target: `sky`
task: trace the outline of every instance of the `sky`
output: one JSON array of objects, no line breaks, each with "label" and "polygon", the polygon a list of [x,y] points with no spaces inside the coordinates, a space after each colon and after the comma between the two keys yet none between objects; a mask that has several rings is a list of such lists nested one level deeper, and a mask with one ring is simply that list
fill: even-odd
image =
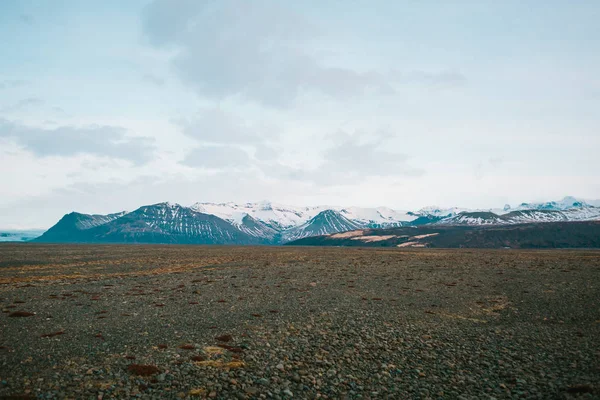
[{"label": "sky", "polygon": [[342,1],[152,0],[4,0],[0,2],[0,150],[0,228],[48,228],[67,212],[110,213],[164,201],[190,205],[196,202],[246,202],[267,200],[292,205],[384,206],[411,211],[429,205],[488,208],[559,199],[567,195],[588,199],[600,199],[600,2],[593,0],[575,2],[496,0],[467,1],[365,0]]}]

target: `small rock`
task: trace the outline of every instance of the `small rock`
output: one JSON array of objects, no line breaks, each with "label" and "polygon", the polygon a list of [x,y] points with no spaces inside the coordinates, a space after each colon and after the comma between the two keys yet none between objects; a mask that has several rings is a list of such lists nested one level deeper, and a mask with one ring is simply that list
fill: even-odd
[{"label": "small rock", "polygon": [[251,386],[250,386],[246,388],[245,391],[247,394],[254,395],[258,393],[258,388]]}]

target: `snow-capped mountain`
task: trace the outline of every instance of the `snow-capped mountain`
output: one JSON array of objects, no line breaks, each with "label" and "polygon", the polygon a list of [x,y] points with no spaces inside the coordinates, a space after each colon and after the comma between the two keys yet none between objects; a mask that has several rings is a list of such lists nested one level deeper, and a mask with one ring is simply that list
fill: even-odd
[{"label": "snow-capped mountain", "polygon": [[434,223],[438,224],[455,225],[493,225],[502,224],[506,223],[501,219],[501,217],[494,213],[489,211],[479,211],[471,212],[465,211],[457,214],[448,216]]},{"label": "snow-capped mountain", "polygon": [[[107,219],[105,223],[96,225],[88,224],[72,223],[71,213],[66,216],[35,241],[41,242],[72,242],[95,243],[168,243],[191,244],[262,244],[262,241],[238,229],[229,223],[213,215],[200,213],[189,208],[177,204],[165,203],[160,203],[155,205],[143,206],[132,212],[121,215],[117,218]],[[93,217],[85,214],[77,214],[78,219],[86,221]]]},{"label": "snow-capped mountain", "polygon": [[360,222],[351,220],[347,218],[340,212],[330,209],[321,212],[300,226],[293,228],[284,232],[282,236],[283,241],[286,242],[306,237],[324,235],[358,229],[365,227],[365,224]]},{"label": "snow-capped mountain", "polygon": [[265,202],[237,204],[233,203],[197,203],[189,207],[171,203],[162,203],[141,207],[134,211],[105,215],[90,215],[73,212],[66,215],[55,225],[36,240],[47,242],[126,242],[212,244],[280,244],[301,238],[360,229],[431,225],[493,225],[600,220],[600,208],[572,197],[567,197],[562,200],[543,203],[523,203],[514,208],[507,206],[498,209],[472,210],[456,207],[450,208],[426,207],[414,212],[399,211],[384,207],[372,208],[325,206],[298,207]]},{"label": "snow-capped mountain", "polygon": [[360,223],[362,225],[374,228],[390,226],[398,226],[407,225],[416,218],[408,212],[394,210],[386,207],[370,208],[355,207],[339,208],[334,207],[333,210],[337,210],[342,215],[349,220]]},{"label": "snow-capped mountain", "polygon": [[326,206],[308,207],[299,207],[289,206],[272,203],[264,200],[263,202],[238,204],[232,203],[196,203],[190,207],[196,211],[214,215],[231,223],[237,225],[241,225],[245,216],[248,215],[254,219],[262,222],[277,230],[283,230],[300,225],[327,208]]},{"label": "snow-capped mountain", "polygon": [[570,197],[565,197],[563,200],[540,203],[523,203],[513,209],[505,206],[502,210],[474,211],[463,211],[456,214],[451,214],[435,222],[436,224],[455,225],[495,225],[548,222],[575,221],[600,220],[600,208],[592,206],[583,201]]},{"label": "snow-capped mountain", "polygon": [[592,206],[585,201],[569,196],[568,196],[558,201],[554,201],[539,203],[523,203],[518,206],[513,210],[542,210],[561,211],[579,208],[584,208]]},{"label": "snow-capped mountain", "polygon": [[96,215],[84,214],[76,212],[72,212],[62,217],[58,222],[47,231],[42,234],[37,240],[44,238],[52,238],[52,241],[59,242],[70,241],[74,237],[72,232],[80,232],[110,223],[126,214],[126,212],[122,212],[105,215]]},{"label": "snow-capped mountain", "polygon": [[262,221],[257,220],[250,216],[251,215],[246,214],[242,219],[241,223],[235,225],[238,229],[247,234],[254,237],[263,238],[267,240],[271,240],[278,235],[280,231],[274,228],[268,224]]},{"label": "snow-capped mountain", "polygon": [[421,208],[417,211],[413,212],[409,212],[409,214],[418,217],[432,217],[441,218],[455,215],[464,212],[470,211],[469,209],[456,207],[448,208],[443,208],[436,206],[429,206]]}]

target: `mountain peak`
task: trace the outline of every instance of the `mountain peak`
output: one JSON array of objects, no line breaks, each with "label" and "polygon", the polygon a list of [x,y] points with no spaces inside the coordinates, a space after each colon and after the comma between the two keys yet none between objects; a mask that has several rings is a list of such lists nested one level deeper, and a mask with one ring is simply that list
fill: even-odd
[{"label": "mountain peak", "polygon": [[320,212],[308,221],[305,223],[284,233],[284,238],[286,241],[293,240],[305,237],[331,234],[363,228],[365,226],[358,222],[349,219],[336,210],[327,209]]}]

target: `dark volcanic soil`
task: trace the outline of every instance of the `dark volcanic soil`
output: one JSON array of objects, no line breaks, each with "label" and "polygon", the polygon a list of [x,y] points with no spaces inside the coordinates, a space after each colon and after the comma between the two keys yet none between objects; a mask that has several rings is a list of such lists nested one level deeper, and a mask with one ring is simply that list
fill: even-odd
[{"label": "dark volcanic soil", "polygon": [[428,250],[266,247],[0,245],[0,247],[0,398],[90,398],[200,398],[235,399],[256,398],[403,399],[600,398],[600,251]]}]

